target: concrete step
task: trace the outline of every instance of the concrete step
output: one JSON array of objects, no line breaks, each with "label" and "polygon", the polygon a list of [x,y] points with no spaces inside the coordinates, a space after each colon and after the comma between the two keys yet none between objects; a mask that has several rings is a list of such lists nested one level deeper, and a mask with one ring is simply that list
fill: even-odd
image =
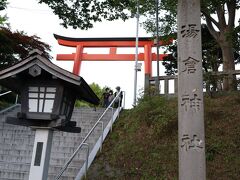
[{"label": "concrete step", "polygon": [[18,156],[24,156],[31,155],[32,154],[32,150],[24,150],[10,149],[2,149],[1,147],[0,152],[1,155]]},{"label": "concrete step", "polygon": [[[64,173],[65,176],[72,177],[76,177],[76,176],[79,171],[81,167],[79,167],[69,166]],[[61,170],[63,166],[56,165],[54,166],[50,166],[48,172],[50,174],[56,174],[61,171]]]},{"label": "concrete step", "polygon": [[[58,159],[52,158],[50,161],[51,166],[59,166],[63,167],[63,165],[67,162],[66,158],[56,158]],[[85,157],[80,159],[79,158],[73,159],[73,160],[70,165],[71,166],[75,167],[79,167],[84,163]]]},{"label": "concrete step", "polygon": [[28,180],[29,174],[28,172],[12,171],[8,171],[10,172],[0,170],[0,179],[3,180]]},{"label": "concrete step", "polygon": [[[71,142],[67,141],[63,141],[59,140],[60,141],[54,141],[52,145],[52,151],[54,151],[54,149],[58,149],[58,151],[65,147],[69,147],[70,149],[70,147],[77,148],[79,146],[83,139],[80,141],[75,141]],[[96,142],[94,141],[100,137],[90,136],[89,137],[87,140],[87,142]]]},{"label": "concrete step", "polygon": [[4,138],[0,138],[0,142],[4,143],[5,144],[11,144],[9,143],[21,145],[24,144],[32,144],[34,140],[34,138],[29,138],[23,139],[25,138],[18,138],[4,137],[6,138],[2,137]]},{"label": "concrete step", "polygon": [[[56,159],[60,158],[64,158],[66,159],[70,158],[73,153],[78,148],[76,147],[62,147],[64,148],[60,148],[52,149],[51,154],[51,158]],[[85,150],[87,149],[86,146],[83,145],[82,148],[81,148],[76,156],[76,159],[85,159],[86,155],[85,157],[87,151]],[[90,149],[91,148],[94,146],[95,142],[91,143],[88,143]]]},{"label": "concrete step", "polygon": [[28,173],[30,168],[30,163],[27,164],[23,163],[6,163],[0,162],[0,169],[3,171],[7,172],[11,172],[13,169],[14,173],[15,171],[24,172]]},{"label": "concrete step", "polygon": [[[63,174],[60,179],[63,180],[75,180],[75,177],[70,177],[64,174]],[[54,174],[49,174],[48,176],[48,180],[55,180],[56,176],[55,172]]]},{"label": "concrete step", "polygon": [[10,150],[8,149],[15,150],[32,150],[33,146],[33,144],[20,144],[22,145],[16,144],[12,144],[8,143],[10,144],[5,143],[1,143],[0,141],[0,145],[1,147],[2,145],[1,150]]},{"label": "concrete step", "polygon": [[[17,108],[12,111],[7,112],[3,115],[0,115],[0,180],[23,180],[28,179],[28,177],[31,160],[35,131],[34,131],[27,127],[11,125],[5,123],[5,117],[15,115],[21,108]],[[77,126],[81,127],[82,131],[81,133],[70,133],[55,131],[53,135],[53,139],[50,163],[48,180],[53,180],[59,172],[65,163],[77,148],[105,110],[104,108],[97,108],[95,112],[92,108],[75,108],[72,116],[72,120],[77,122]],[[85,161],[87,152],[86,146],[83,146],[80,150],[75,157],[67,170],[63,175],[61,179],[64,180],[73,180],[81,168]],[[90,152],[101,135],[102,131],[100,123],[85,142],[89,144],[89,152]],[[109,121],[112,113],[110,110],[102,119],[104,126],[104,128]]]},{"label": "concrete step", "polygon": [[0,163],[13,163],[11,162],[16,163],[30,163],[31,161],[31,156],[27,155],[26,156],[20,155],[22,156],[16,155],[7,156],[5,155],[0,155]]}]

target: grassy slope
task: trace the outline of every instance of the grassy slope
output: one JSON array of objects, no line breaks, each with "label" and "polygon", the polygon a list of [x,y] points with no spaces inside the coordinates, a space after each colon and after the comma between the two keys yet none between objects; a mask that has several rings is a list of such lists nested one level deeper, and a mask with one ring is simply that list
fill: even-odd
[{"label": "grassy slope", "polygon": [[[147,97],[141,101],[137,107],[131,110],[127,110],[122,113],[120,118],[114,126],[114,130],[107,139],[103,146],[103,152],[99,154],[88,172],[88,179],[145,179],[149,180],[154,179],[178,179],[178,173],[177,128],[177,103],[176,99],[167,100],[160,98],[151,98]],[[207,179],[216,180],[240,180],[240,94],[236,93],[231,95],[219,96],[211,99],[206,97],[205,102],[205,115],[206,137]]]}]

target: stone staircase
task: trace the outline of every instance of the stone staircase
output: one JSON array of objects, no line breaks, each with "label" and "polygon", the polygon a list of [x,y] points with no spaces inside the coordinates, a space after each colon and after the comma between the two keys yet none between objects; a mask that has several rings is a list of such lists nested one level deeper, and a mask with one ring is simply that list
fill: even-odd
[{"label": "stone staircase", "polygon": [[[27,127],[11,125],[5,123],[5,116],[16,114],[20,110],[19,106],[5,113],[0,115],[0,180],[28,180],[29,172],[31,161],[32,152],[34,140],[35,131]],[[58,131],[54,131],[50,162],[49,170],[48,175],[48,180],[53,180],[66,162],[86,136],[90,130],[104,111],[105,109],[101,108],[97,108],[95,111],[93,108],[75,108],[72,116],[72,120],[77,122],[77,126],[83,128],[80,134],[62,132]],[[84,146],[78,153],[73,160],[67,169],[63,174],[61,178],[63,180],[72,180],[76,177],[84,163],[86,159],[87,151],[86,147]],[[100,123],[94,130],[93,132],[86,141],[89,145],[89,149],[91,153],[91,151],[102,133],[102,128]],[[102,119],[103,124],[105,128],[111,119],[112,115],[111,109],[106,114]]]}]

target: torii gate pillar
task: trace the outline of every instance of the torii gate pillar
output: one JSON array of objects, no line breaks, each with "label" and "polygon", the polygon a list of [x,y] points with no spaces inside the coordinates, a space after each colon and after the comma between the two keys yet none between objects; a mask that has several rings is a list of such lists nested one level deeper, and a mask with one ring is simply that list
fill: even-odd
[{"label": "torii gate pillar", "polygon": [[73,74],[78,75],[80,74],[81,65],[82,61],[83,47],[84,46],[78,45],[77,44],[76,51],[74,59],[73,72]]},{"label": "torii gate pillar", "polygon": [[151,49],[152,49],[150,44],[148,44],[144,46],[144,58],[145,72],[145,76],[144,89],[147,90],[149,89],[150,85],[149,81],[152,75],[152,59],[151,55],[152,55]]}]

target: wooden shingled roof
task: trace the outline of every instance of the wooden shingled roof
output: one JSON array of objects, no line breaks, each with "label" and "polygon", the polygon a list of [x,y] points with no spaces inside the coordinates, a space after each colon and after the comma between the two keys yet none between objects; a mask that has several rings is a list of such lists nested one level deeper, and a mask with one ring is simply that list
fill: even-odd
[{"label": "wooden shingled roof", "polygon": [[59,67],[54,64],[48,59],[44,56],[42,52],[38,50],[32,50],[34,51],[30,52],[28,57],[20,61],[16,64],[12,66],[1,71],[0,72],[0,84],[18,93],[19,93],[20,89],[18,88],[20,87],[25,83],[24,78],[19,76],[25,72],[28,72],[30,67],[37,66],[41,68],[41,70],[42,70],[51,75],[56,79],[58,79],[64,82],[64,83],[72,88],[78,99],[97,105],[99,104],[99,99],[86,82],[81,76],[78,76]]}]

